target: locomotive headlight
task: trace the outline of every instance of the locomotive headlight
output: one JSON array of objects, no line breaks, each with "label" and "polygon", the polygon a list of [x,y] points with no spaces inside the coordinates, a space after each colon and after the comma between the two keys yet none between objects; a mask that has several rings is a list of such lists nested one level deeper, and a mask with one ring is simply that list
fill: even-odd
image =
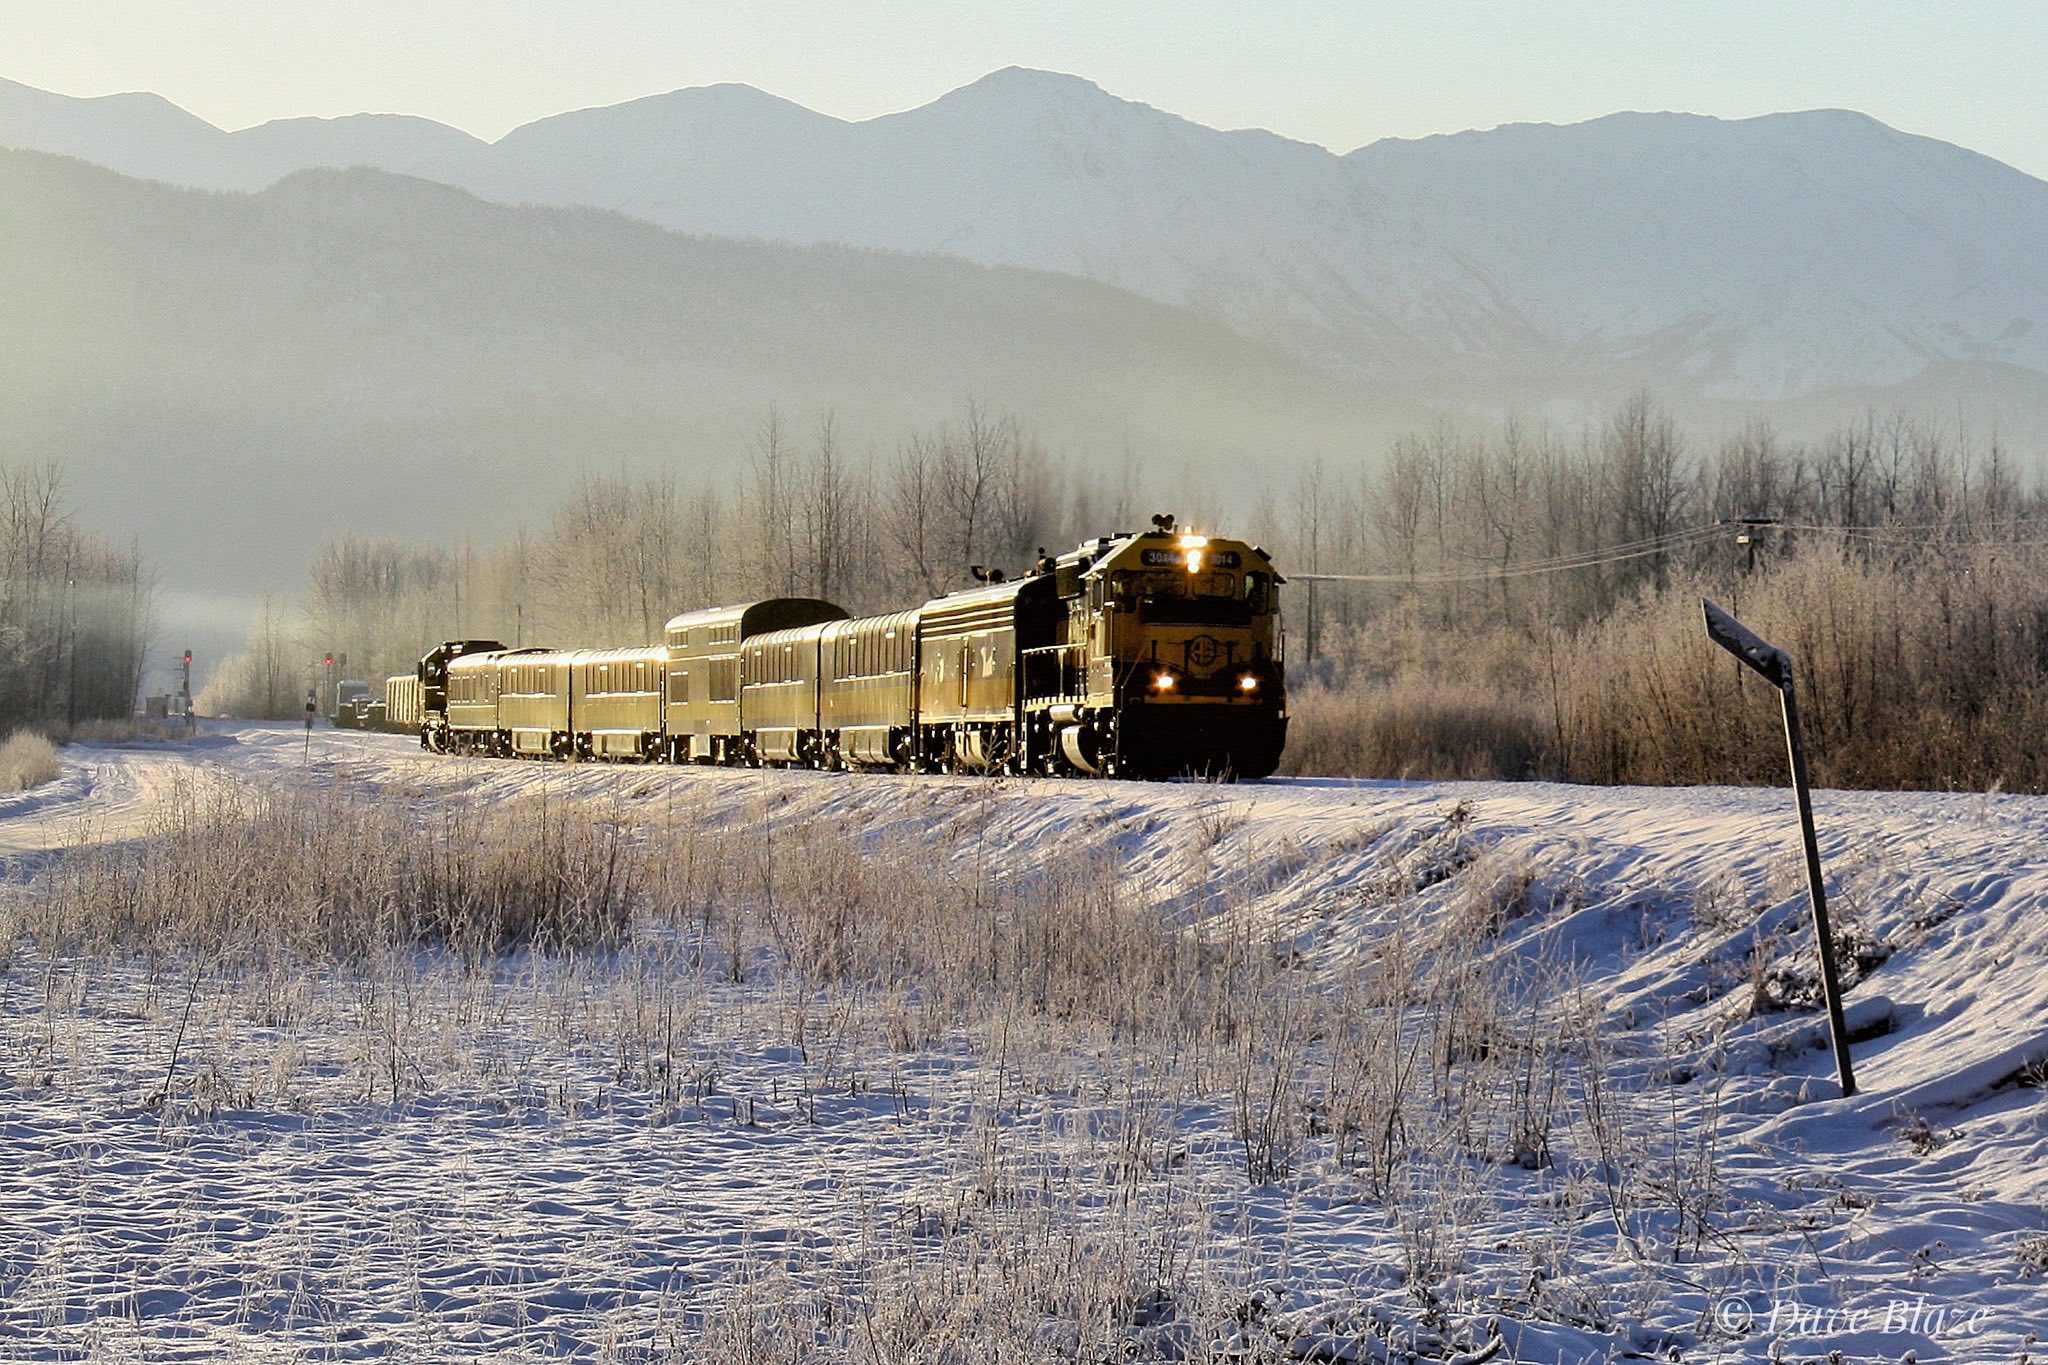
[{"label": "locomotive headlight", "polygon": [[1203,551],[1208,544],[1207,537],[1197,534],[1184,534],[1179,538],[1178,545],[1185,552],[1185,564],[1190,573],[1200,572],[1203,560]]},{"label": "locomotive headlight", "polygon": [[1151,681],[1151,686],[1154,691],[1165,693],[1174,691],[1176,684],[1175,678],[1171,673],[1162,671],[1154,675]]},{"label": "locomotive headlight", "polygon": [[1186,563],[1189,573],[1198,573],[1201,568],[1203,553],[1201,549],[1189,549],[1186,554]]},{"label": "locomotive headlight", "polygon": [[1243,693],[1248,695],[1256,693],[1259,688],[1259,680],[1257,676],[1252,674],[1244,674],[1238,681],[1239,690]]}]

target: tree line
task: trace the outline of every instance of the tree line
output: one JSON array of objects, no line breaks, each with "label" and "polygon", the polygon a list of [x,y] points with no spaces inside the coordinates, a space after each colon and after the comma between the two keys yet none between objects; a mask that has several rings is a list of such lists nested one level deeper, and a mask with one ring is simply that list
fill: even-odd
[{"label": "tree line", "polygon": [[152,626],[154,582],[136,547],[118,548],[78,525],[60,464],[17,464],[0,458],[0,735],[27,726],[60,731],[82,721],[128,717],[134,712]]},{"label": "tree line", "polygon": [[1448,423],[1396,443],[1385,459],[1342,473],[1319,461],[1297,476],[1283,498],[1263,497],[1251,521],[1304,586],[1295,596],[1305,656],[1345,666],[1349,628],[1393,614],[1420,614],[1447,629],[1536,633],[1601,618],[1641,591],[1668,585],[1675,573],[1768,563],[1816,539],[1833,539],[1855,528],[1925,528],[1927,539],[1951,542],[2010,532],[2048,509],[2039,489],[2023,490],[2012,457],[2000,442],[1897,414],[1869,417],[1810,442],[1786,442],[1761,420],[1708,447],[1691,440],[1647,393],[1637,393],[1601,424],[1568,431],[1510,421],[1490,431],[1467,433]]},{"label": "tree line", "polygon": [[1551,777],[1594,782],[1746,782],[1782,780],[1775,702],[1704,637],[1698,600],[1712,596],[1795,655],[1817,780],[1840,786],[2048,789],[2048,493],[1998,439],[1900,414],[1870,416],[1809,442],[1786,441],[1761,422],[1711,444],[1692,439],[1642,393],[1598,426],[1567,433],[1510,423],[1476,435],[1445,426],[1397,445],[1385,463],[1342,480],[1314,466],[1292,484],[1273,536],[1291,573],[1296,724],[1288,762],[1298,770],[1421,776]]},{"label": "tree line", "polygon": [[[1200,491],[1182,517],[1271,547],[1284,573],[1290,680],[1298,702],[1288,763],[1301,772],[1662,782],[1774,780],[1774,711],[1703,638],[1697,598],[1712,595],[1799,655],[1817,775],[1839,785],[2047,787],[2048,632],[2048,496],[1998,439],[1900,414],[1870,416],[1809,441],[1787,440],[1759,421],[1711,443],[1686,432],[1645,392],[1575,430],[1513,421],[1473,431],[1445,421],[1367,462],[1317,461],[1230,515]],[[819,595],[861,612],[905,605],[970,582],[974,565],[1023,566],[1036,550],[1143,523],[1146,471],[1135,458],[1065,460],[1047,451],[1019,418],[969,403],[956,418],[908,436],[889,453],[853,452],[829,413],[799,426],[771,407],[726,480],[686,488],[673,477],[584,476],[547,521],[487,548],[336,538],[318,551],[298,610],[272,602],[209,705],[289,716],[310,680],[290,662],[334,649],[366,680],[409,669],[426,644],[453,636],[586,646],[648,644],[677,610],[767,595]]]},{"label": "tree line", "polygon": [[1106,470],[1054,458],[1019,418],[969,401],[957,417],[909,435],[890,453],[852,451],[830,412],[801,427],[771,406],[725,479],[686,487],[670,472],[641,477],[592,473],[578,479],[544,526],[519,528],[497,545],[417,544],[344,535],[318,548],[297,610],[267,598],[243,654],[225,662],[201,699],[203,709],[282,718],[296,714],[311,683],[305,660],[347,656],[346,675],[373,681],[410,668],[426,645],[453,637],[585,647],[632,646],[658,641],[667,618],[692,607],[778,595],[820,596],[860,613],[907,605],[972,582],[977,565],[1017,571],[1039,552],[1138,521],[1135,462],[1124,458]]}]

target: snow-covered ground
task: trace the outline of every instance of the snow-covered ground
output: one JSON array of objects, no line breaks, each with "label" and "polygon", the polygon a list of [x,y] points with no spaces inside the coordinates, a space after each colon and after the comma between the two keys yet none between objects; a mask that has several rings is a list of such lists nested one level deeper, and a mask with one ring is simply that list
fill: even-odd
[{"label": "snow-covered ground", "polygon": [[[727,772],[431,759],[401,737],[224,725],[188,745],[71,748],[55,784],[0,800],[0,888],[18,909],[0,978],[0,1355],[44,1359],[530,1354],[793,1360],[812,1339],[873,1359],[1097,1351],[1086,1324],[1113,1323],[1120,1352],[1174,1358],[1806,1359],[2018,1360],[2048,1320],[2048,797],[1820,792],[1815,801],[1838,932],[1857,955],[1848,1002],[1860,1093],[1841,1098],[1811,990],[1811,934],[1788,794],[1778,791],[1295,780],[1230,787]],[[1044,1010],[933,1016],[916,983],[833,989],[703,950],[712,911],[616,953],[516,954],[477,970],[424,951],[393,972],[279,963],[236,969],[152,953],[37,949],[34,879],[90,847],[143,839],[181,796],[216,780],[386,801],[426,820],[453,803],[528,820],[534,799],[588,798],[624,826],[702,831],[707,849],[847,847],[856,865],[902,870],[905,851],[974,880],[1060,860],[1108,871],[1147,913],[1206,944],[1255,943],[1276,963],[1267,988],[1398,1008],[1401,963],[1465,956],[1490,1030],[1461,1055],[1554,1070],[1541,1142],[1402,1131],[1415,1155],[1386,1169],[1339,1120],[1348,1046],[1327,1021],[1293,1039],[1212,1033],[1213,1052]],[[1382,1060],[1396,1071],[1420,1057],[1397,1026]],[[1583,1045],[1550,1054],[1527,1040],[1577,1027]],[[1455,1092],[1451,1068],[1414,1086]]]}]

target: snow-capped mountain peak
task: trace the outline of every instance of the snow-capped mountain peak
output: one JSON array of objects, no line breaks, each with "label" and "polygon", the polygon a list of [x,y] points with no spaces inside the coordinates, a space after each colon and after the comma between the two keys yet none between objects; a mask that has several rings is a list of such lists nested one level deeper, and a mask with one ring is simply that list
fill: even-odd
[{"label": "snow-capped mountain peak", "polygon": [[1449,392],[1475,383],[1544,400],[1643,382],[1675,395],[1758,403],[1900,385],[1941,366],[1978,365],[2048,375],[2048,185],[1982,156],[1837,109],[1728,120],[1682,113],[1628,112],[1569,126],[1531,124],[1366,145],[1344,155],[1258,131],[1222,132],[1111,94],[1079,76],[1008,66],[916,109],[851,124],[741,84],[698,87],[539,120],[490,145],[418,120],[294,120],[226,134],[147,95],[75,101],[0,82],[0,143],[83,156],[127,173],[216,188],[256,188],[300,167],[370,165],[444,181],[494,200],[611,208],[681,232],[954,256],[1078,275],[1201,312],[1337,372]]}]

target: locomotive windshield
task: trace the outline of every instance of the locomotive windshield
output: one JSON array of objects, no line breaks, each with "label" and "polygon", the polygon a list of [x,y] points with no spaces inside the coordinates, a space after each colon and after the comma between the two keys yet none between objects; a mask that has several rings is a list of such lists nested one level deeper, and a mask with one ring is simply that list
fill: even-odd
[{"label": "locomotive windshield", "polygon": [[1140,598],[1139,619],[1143,624],[1244,626],[1250,624],[1253,615],[1249,603],[1232,597],[1193,597],[1174,594],[1160,594]]},{"label": "locomotive windshield", "polygon": [[1109,586],[1109,601],[1115,610],[1136,611],[1142,624],[1175,625],[1249,626],[1253,618],[1272,611],[1272,577],[1266,573],[1125,571],[1112,574]]},{"label": "locomotive windshield", "polygon": [[1111,597],[1118,610],[1136,610],[1141,623],[1169,625],[1248,625],[1253,613],[1252,605],[1238,595],[1238,576],[1228,572],[1193,573],[1183,572],[1146,572],[1120,571],[1111,577]]}]

